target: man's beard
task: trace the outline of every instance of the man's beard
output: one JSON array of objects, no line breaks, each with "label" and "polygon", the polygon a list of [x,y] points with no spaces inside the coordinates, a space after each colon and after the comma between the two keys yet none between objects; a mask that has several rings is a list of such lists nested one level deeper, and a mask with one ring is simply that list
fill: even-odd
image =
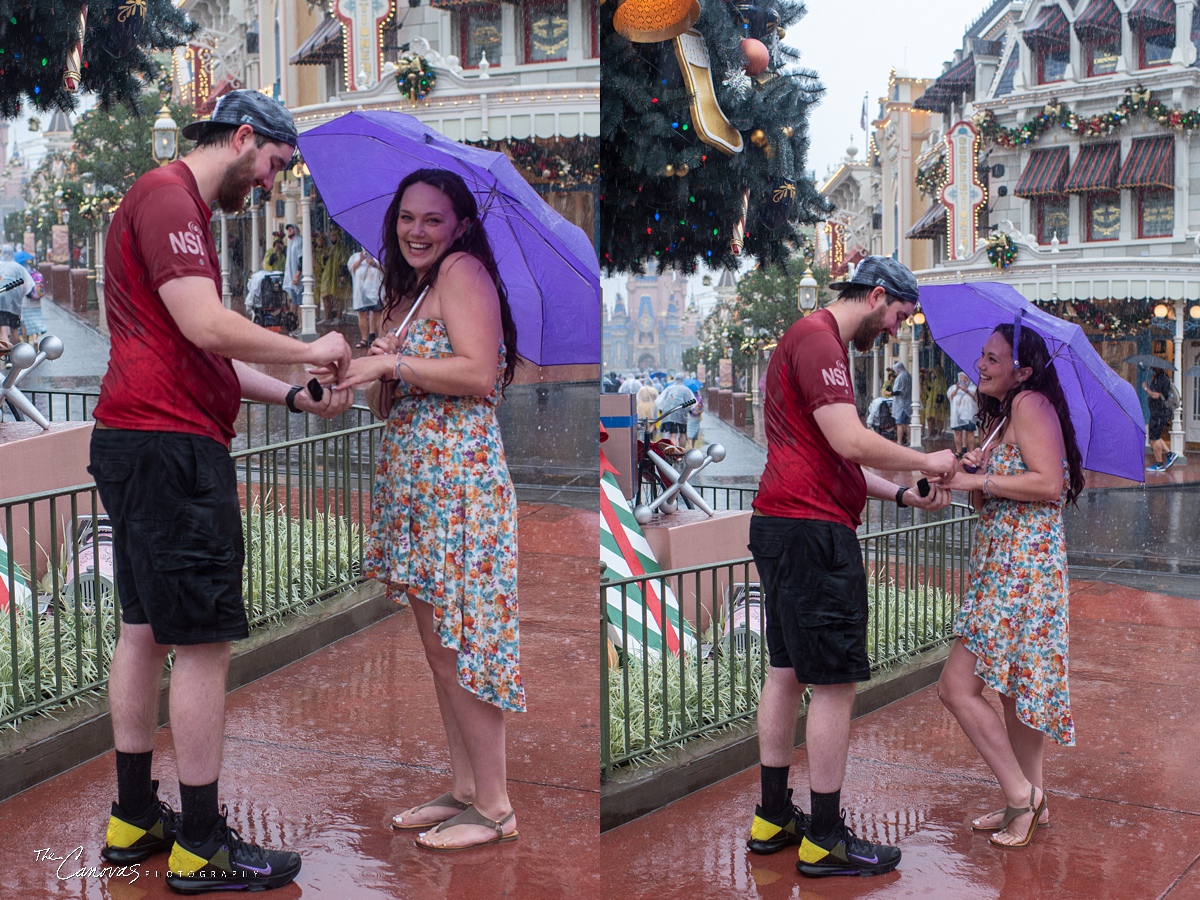
[{"label": "man's beard", "polygon": [[878,336],[885,330],[884,323],[887,312],[886,304],[878,307],[876,311],[861,321],[852,339],[855,348],[860,352],[869,352],[873,347]]},{"label": "man's beard", "polygon": [[254,186],[254,170],[256,162],[255,154],[247,154],[246,156],[228,166],[218,187],[217,202],[219,208],[226,213],[237,213],[241,211],[246,199]]}]

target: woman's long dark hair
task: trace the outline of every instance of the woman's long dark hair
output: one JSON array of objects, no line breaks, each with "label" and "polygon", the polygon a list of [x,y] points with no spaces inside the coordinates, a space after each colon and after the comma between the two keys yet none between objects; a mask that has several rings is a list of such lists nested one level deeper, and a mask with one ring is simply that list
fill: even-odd
[{"label": "woman's long dark hair", "polygon": [[[506,358],[501,391],[511,383],[518,360],[517,349],[517,332],[505,288],[486,234],[479,219],[478,208],[474,197],[460,176],[447,170],[428,168],[414,171],[401,181],[385,216],[382,234],[382,262],[385,302],[382,317],[384,321],[395,311],[407,310],[423,290],[436,284],[442,261],[451,253],[464,252],[479,260],[491,277],[499,297],[502,327]],[[400,248],[396,227],[402,198],[408,187],[417,183],[427,184],[441,191],[450,200],[455,216],[460,220],[468,220],[464,231],[436,261],[425,276],[419,279],[416,272],[405,259]]]},{"label": "woman's long dark hair", "polygon": [[[1040,393],[1050,401],[1056,412],[1061,426],[1069,472],[1068,502],[1074,503],[1084,486],[1082,461],[1068,407],[1059,381],[1050,360],[1048,349],[1042,337],[1031,328],[1021,328],[1020,344],[1018,357],[1021,366],[1032,368],[1032,375],[1023,382],[1013,385],[1003,400],[978,392],[979,407],[984,433],[990,433],[1001,418],[1010,416],[1013,402],[1019,393],[1030,390]],[[1001,335],[1011,348],[1013,339],[1013,324],[1001,324],[993,332]]]}]

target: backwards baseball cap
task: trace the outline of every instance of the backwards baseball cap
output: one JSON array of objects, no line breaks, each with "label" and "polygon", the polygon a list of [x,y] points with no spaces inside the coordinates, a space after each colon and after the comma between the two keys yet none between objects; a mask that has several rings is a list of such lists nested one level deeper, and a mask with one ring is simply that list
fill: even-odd
[{"label": "backwards baseball cap", "polygon": [[273,141],[296,147],[298,143],[298,136],[292,116],[283,104],[257,91],[242,89],[233,91],[218,98],[209,119],[194,121],[181,130],[183,137],[189,140],[198,140],[203,132],[204,126],[210,123],[229,126],[250,125],[255,132]]},{"label": "backwards baseball cap", "polygon": [[829,288],[841,292],[852,285],[881,286],[890,294],[906,302],[915,303],[919,302],[919,293],[918,284],[914,275],[906,266],[891,257],[875,255],[864,258],[858,265],[852,278],[848,280],[829,284]]}]

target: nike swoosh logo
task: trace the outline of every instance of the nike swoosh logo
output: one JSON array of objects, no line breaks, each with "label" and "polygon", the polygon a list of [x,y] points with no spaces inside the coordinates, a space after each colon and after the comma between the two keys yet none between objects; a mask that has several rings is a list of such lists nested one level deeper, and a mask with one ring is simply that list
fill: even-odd
[{"label": "nike swoosh logo", "polygon": [[272,874],[272,870],[269,864],[262,868],[258,868],[244,864],[242,864],[238,867],[253,872],[260,875],[268,875]]},{"label": "nike swoosh logo", "polygon": [[876,865],[879,861],[877,855],[874,855],[870,857],[861,856],[853,854],[850,854],[851,858],[856,859],[869,864]]}]

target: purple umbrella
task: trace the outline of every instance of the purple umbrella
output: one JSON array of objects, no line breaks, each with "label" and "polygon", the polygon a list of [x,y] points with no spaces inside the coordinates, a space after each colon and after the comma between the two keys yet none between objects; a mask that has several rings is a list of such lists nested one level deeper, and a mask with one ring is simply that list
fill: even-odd
[{"label": "purple umbrella", "polygon": [[1142,410],[1135,388],[1123,380],[1103,361],[1079,326],[1057,318],[1026,300],[1013,286],[1003,283],[974,282],[961,284],[921,286],[919,299],[933,338],[960,368],[977,381],[975,363],[986,340],[998,325],[1020,320],[1020,327],[1033,329],[1044,339],[1069,408],[1084,468],[1144,482],[1145,434]]},{"label": "purple umbrella", "polygon": [[384,215],[399,182],[412,171],[426,167],[447,169],[461,175],[474,194],[510,300],[518,332],[518,353],[538,365],[584,364],[599,363],[600,296],[598,259],[589,237],[548,206],[502,154],[454,142],[413,117],[396,111],[353,112],[301,134],[300,150],[331,216],[372,254],[380,256]]}]

